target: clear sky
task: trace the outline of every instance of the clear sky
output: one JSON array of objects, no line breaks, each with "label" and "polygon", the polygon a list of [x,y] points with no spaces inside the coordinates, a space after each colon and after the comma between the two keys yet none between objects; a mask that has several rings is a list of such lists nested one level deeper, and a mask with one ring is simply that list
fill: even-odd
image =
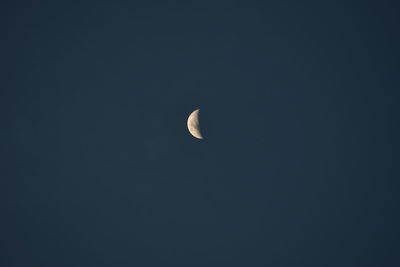
[{"label": "clear sky", "polygon": [[[395,1],[248,1],[237,2],[201,1],[194,2],[82,1],[78,3],[54,1],[2,1],[0,5],[0,49],[2,72],[0,76],[0,206],[1,212],[0,265],[5,267],[36,266],[45,267],[164,266],[400,266],[399,127],[400,66],[399,3]],[[200,122],[205,139],[195,139],[187,132],[186,119],[197,108],[201,108]]]}]

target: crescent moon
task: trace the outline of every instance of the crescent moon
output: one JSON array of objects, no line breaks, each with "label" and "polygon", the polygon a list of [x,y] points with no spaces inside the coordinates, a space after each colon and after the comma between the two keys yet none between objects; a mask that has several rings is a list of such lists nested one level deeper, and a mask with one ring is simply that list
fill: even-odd
[{"label": "crescent moon", "polygon": [[199,117],[200,109],[197,109],[193,111],[188,118],[187,122],[187,126],[190,133],[195,137],[199,139],[203,139],[203,137],[200,130],[200,126]]}]

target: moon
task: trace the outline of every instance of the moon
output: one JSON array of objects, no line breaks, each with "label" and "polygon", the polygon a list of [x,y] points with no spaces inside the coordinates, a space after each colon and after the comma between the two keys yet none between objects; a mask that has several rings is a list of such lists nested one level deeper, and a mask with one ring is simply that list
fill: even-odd
[{"label": "moon", "polygon": [[199,117],[200,109],[197,109],[193,111],[188,118],[187,123],[187,125],[188,129],[192,136],[193,136],[199,139],[203,139],[203,137],[200,130],[200,126]]}]

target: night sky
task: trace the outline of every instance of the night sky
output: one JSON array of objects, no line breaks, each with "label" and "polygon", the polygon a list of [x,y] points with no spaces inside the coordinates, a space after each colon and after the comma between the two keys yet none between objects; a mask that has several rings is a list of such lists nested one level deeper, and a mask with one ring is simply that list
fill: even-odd
[{"label": "night sky", "polygon": [[[0,126],[0,246],[0,265],[5,267],[200,266],[400,266],[400,119],[400,6],[398,1],[314,1],[194,2],[82,1],[78,4],[67,1],[2,1],[0,5]],[[186,127],[187,116],[197,108],[201,109],[200,122],[205,139],[199,140],[190,135]]]}]

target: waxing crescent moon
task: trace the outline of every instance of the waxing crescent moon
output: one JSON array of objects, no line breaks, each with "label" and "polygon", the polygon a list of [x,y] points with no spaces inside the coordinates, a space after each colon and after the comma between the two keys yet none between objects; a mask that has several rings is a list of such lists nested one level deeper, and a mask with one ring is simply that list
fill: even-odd
[{"label": "waxing crescent moon", "polygon": [[195,137],[199,139],[203,139],[203,137],[200,130],[200,126],[199,117],[200,109],[196,109],[196,110],[192,112],[188,118],[187,122],[187,126],[190,133]]}]

